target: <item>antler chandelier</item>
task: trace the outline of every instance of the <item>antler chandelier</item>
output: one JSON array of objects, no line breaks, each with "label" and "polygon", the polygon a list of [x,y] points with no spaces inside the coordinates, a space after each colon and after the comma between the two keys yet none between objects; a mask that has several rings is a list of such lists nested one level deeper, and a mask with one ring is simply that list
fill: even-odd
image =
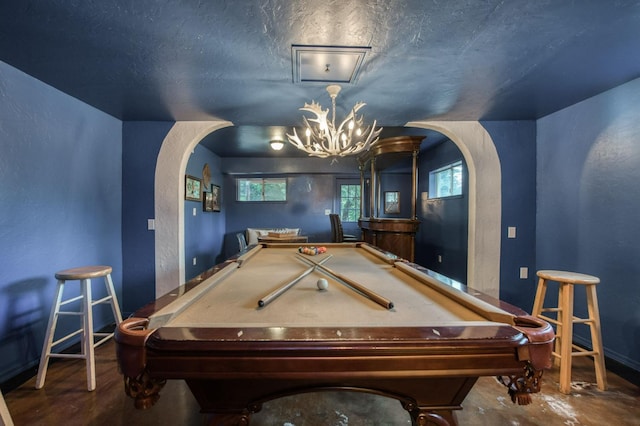
[{"label": "antler chandelier", "polygon": [[313,101],[309,104],[307,103],[299,110],[311,112],[316,118],[303,117],[305,129],[304,143],[293,128],[293,135],[287,134],[288,141],[299,149],[306,152],[310,155],[324,158],[330,157],[353,155],[369,149],[377,141],[382,128],[376,129],[376,120],[371,126],[364,127],[364,115],[356,116],[356,113],[367,104],[363,102],[356,103],[344,120],[336,127],[335,118],[336,98],[341,89],[340,85],[329,85],[326,89],[332,100],[332,116],[329,122],[327,118],[329,110],[323,110],[320,104]]}]

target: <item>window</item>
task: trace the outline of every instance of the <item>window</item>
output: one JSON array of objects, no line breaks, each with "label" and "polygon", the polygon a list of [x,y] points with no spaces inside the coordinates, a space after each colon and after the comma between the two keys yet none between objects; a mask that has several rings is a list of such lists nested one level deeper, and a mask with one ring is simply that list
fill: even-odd
[{"label": "window", "polygon": [[236,200],[241,202],[268,201],[286,201],[286,178],[237,178],[236,183],[237,189]]},{"label": "window", "polygon": [[462,195],[462,161],[458,161],[433,171],[429,172],[429,199],[456,196]]},{"label": "window", "polygon": [[339,184],[340,201],[340,207],[339,214],[342,222],[357,222],[360,216],[361,209],[360,208],[360,198],[361,188],[359,184]]}]

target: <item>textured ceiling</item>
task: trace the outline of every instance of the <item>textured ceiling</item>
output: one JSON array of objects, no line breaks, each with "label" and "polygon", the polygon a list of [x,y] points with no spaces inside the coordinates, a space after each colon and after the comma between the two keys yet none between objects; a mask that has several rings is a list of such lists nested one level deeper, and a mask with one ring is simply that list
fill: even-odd
[{"label": "textured ceiling", "polygon": [[[228,0],[25,0],[0,2],[0,59],[56,88],[122,120],[229,120],[237,126],[291,126],[301,124],[300,106],[312,100],[331,105],[323,83],[293,83],[292,45],[356,46],[370,47],[356,83],[344,86],[338,98],[338,116],[358,101],[366,101],[365,116],[388,128],[398,127],[415,120],[515,120],[539,118],[640,76],[640,1],[592,0],[483,0],[447,1],[443,0],[313,1],[266,0],[256,1]],[[235,128],[233,138],[242,132]]]}]

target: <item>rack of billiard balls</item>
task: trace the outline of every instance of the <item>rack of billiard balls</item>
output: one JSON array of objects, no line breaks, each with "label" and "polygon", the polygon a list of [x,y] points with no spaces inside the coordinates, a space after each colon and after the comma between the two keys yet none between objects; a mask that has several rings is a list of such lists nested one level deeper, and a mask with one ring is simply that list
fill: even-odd
[{"label": "rack of billiard balls", "polygon": [[316,255],[325,253],[327,251],[326,247],[322,246],[318,247],[312,246],[302,246],[298,248],[298,252],[303,254],[310,255]]}]

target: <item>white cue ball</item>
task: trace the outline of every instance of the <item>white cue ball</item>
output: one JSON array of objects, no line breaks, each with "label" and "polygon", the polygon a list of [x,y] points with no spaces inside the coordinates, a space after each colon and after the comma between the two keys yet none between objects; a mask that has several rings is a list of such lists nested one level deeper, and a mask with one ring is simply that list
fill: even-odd
[{"label": "white cue ball", "polygon": [[318,278],[317,285],[318,289],[322,290],[326,290],[328,287],[328,281],[324,278],[320,278],[319,280]]}]

